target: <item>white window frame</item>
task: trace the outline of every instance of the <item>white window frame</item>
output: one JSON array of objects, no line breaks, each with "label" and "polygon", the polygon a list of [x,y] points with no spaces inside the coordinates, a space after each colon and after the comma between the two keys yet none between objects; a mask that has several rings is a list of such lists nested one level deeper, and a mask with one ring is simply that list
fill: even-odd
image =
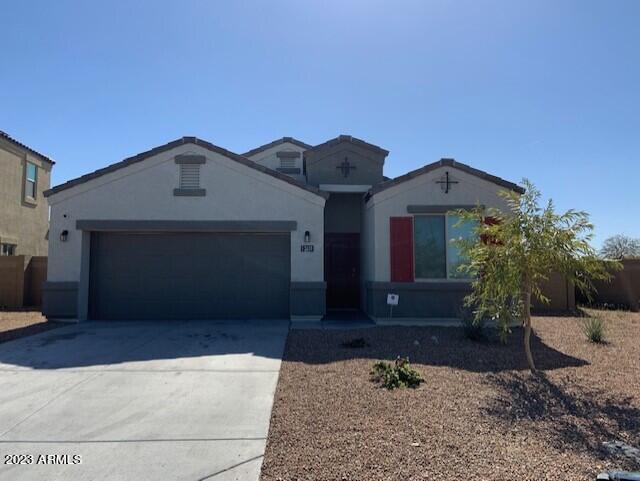
[{"label": "white window frame", "polygon": [[[16,254],[17,248],[17,244],[9,242],[4,242],[0,243],[0,256],[15,256]],[[13,253],[9,254],[4,254],[5,246],[9,246],[13,247]]]},{"label": "white window frame", "polygon": [[[449,276],[449,255],[448,248],[450,240],[449,237],[449,230],[448,221],[449,213],[426,213],[422,214],[413,214],[413,264],[414,280],[420,282],[472,282],[474,278],[453,278]],[[429,278],[417,277],[416,262],[416,247],[415,234],[416,218],[421,217],[429,217],[435,216],[444,217],[445,256],[445,277],[439,278]]]},{"label": "white window frame", "polygon": [[[38,166],[36,163],[26,160],[25,163],[24,178],[24,182],[23,186],[24,190],[24,198],[31,201],[35,201],[37,197],[38,175]],[[35,174],[34,179],[29,179],[29,166],[32,165],[35,169]],[[29,195],[27,188],[27,185],[33,183],[33,196]]]}]

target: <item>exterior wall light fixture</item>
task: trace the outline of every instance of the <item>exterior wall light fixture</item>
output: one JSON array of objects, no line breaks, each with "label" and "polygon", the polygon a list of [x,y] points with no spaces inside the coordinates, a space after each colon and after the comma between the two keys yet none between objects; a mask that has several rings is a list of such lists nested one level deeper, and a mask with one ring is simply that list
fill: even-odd
[{"label": "exterior wall light fixture", "polygon": [[63,230],[60,234],[60,241],[65,242],[68,240],[68,230]]},{"label": "exterior wall light fixture", "polygon": [[310,243],[310,233],[307,229],[304,234],[304,243]]}]

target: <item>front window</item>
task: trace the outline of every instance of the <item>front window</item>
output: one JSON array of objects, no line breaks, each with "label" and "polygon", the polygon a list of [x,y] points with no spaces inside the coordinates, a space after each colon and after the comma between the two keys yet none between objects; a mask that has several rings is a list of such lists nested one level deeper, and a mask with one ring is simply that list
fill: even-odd
[{"label": "front window", "polygon": [[37,166],[31,162],[27,162],[26,166],[25,185],[25,196],[32,199],[36,198],[37,171]]},{"label": "front window", "polygon": [[416,216],[414,224],[415,274],[417,278],[423,278],[427,279],[436,278],[446,278],[446,259],[445,226],[445,216],[437,215],[427,215],[425,216]]},{"label": "front window", "polygon": [[460,250],[453,241],[457,239],[472,239],[475,235],[475,222],[466,221],[458,225],[460,220],[458,216],[451,214],[440,214],[438,215],[425,215],[415,216],[414,220],[415,278],[420,279],[463,279],[468,278],[468,274],[458,271],[459,266],[465,263],[466,259],[462,256]]},{"label": "front window", "polygon": [[1,244],[0,245],[0,255],[5,256],[14,256],[16,252],[16,244],[3,243]]},{"label": "front window", "polygon": [[476,236],[475,231],[477,223],[473,221],[465,221],[460,224],[460,218],[455,215],[447,215],[447,235],[448,239],[447,250],[447,257],[448,277],[456,279],[463,278],[468,278],[470,274],[457,270],[460,266],[467,263],[468,259],[462,255],[459,247],[455,244],[454,240],[460,239],[467,240],[472,240]]}]

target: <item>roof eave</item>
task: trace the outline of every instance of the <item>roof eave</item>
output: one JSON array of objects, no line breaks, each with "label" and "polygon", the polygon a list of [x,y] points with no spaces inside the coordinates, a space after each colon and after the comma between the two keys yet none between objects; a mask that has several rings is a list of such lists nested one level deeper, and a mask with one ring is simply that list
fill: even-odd
[{"label": "roof eave", "polygon": [[244,157],[250,157],[255,155],[270,148],[280,145],[284,143],[290,143],[295,145],[306,150],[312,148],[312,146],[303,142],[292,137],[283,137],[262,145],[240,155]]},{"label": "roof eave", "polygon": [[281,173],[267,168],[243,156],[237,154],[196,137],[188,136],[173,141],[161,146],[154,148],[105,167],[71,180],[47,190],[42,194],[47,197],[85,183],[109,173],[116,171],[178,146],[191,143],[202,147],[236,161],[242,164],[295,186],[325,199],[326,200],[330,195],[314,187],[302,183],[293,178]]},{"label": "roof eave", "polygon": [[322,143],[312,147],[307,150],[312,151],[320,150],[325,147],[338,144],[342,142],[347,142],[355,144],[353,145],[358,145],[366,149],[382,154],[386,157],[390,152],[376,145],[367,142],[358,138],[348,135],[342,134],[337,137],[328,140]]},{"label": "roof eave", "polygon": [[49,157],[39,152],[17,140],[5,132],[0,130],[0,138],[4,139],[14,145],[27,151],[52,165],[55,165],[55,161]]},{"label": "roof eave", "polygon": [[420,176],[441,167],[449,167],[456,168],[462,171],[515,192],[521,195],[525,193],[525,188],[501,178],[459,162],[454,159],[448,158],[443,158],[438,161],[427,165],[403,175],[376,185],[367,194],[367,201],[377,194],[395,186],[400,185],[412,179]]}]

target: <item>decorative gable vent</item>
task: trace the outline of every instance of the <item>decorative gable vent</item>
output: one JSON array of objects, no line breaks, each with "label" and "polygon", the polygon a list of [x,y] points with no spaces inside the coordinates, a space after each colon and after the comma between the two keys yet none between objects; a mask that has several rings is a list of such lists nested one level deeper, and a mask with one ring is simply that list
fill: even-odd
[{"label": "decorative gable vent", "polygon": [[179,189],[200,189],[200,164],[180,164],[180,172]]},{"label": "decorative gable vent", "polygon": [[297,167],[296,162],[297,164],[297,160],[294,158],[280,158],[280,168],[288,169],[292,169]]},{"label": "decorative gable vent", "polygon": [[196,155],[181,155],[175,157],[175,161],[179,168],[179,187],[174,190],[174,195],[179,196],[202,196],[206,195],[206,190],[200,187],[200,176],[201,166],[206,162],[206,158],[204,156]]},{"label": "decorative gable vent", "polygon": [[298,166],[298,160],[301,156],[301,153],[296,151],[281,151],[276,153],[276,154],[280,161],[280,166],[276,169],[279,171],[288,174],[300,174],[300,169]]}]

